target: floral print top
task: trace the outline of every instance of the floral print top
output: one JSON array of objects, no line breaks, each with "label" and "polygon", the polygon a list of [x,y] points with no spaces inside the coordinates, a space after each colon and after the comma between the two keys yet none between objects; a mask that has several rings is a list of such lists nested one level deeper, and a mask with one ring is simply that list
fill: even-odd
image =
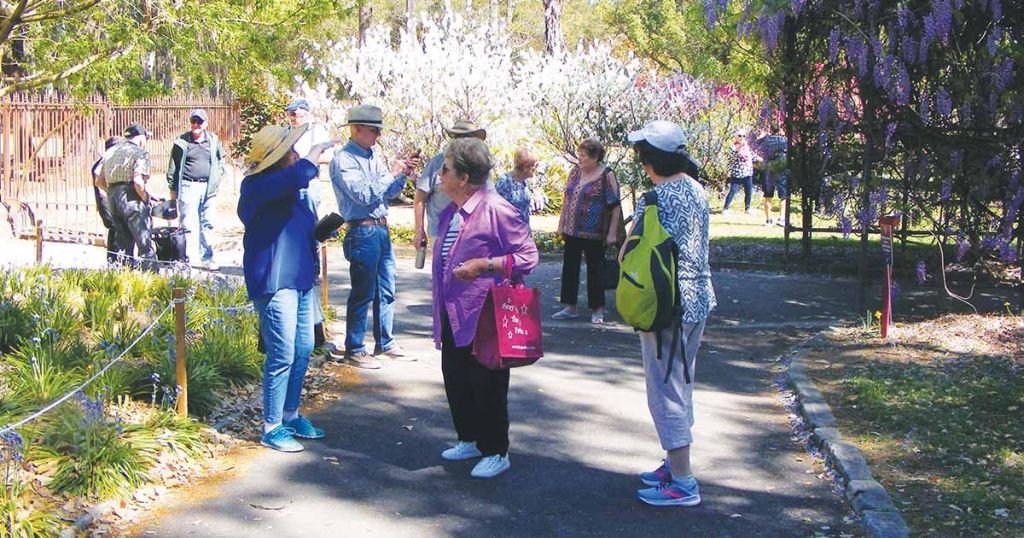
[{"label": "floral print top", "polygon": [[574,167],[570,173],[564,193],[563,208],[562,207],[564,233],[569,236],[588,239],[603,239],[608,230],[600,230],[602,213],[607,209],[620,203],[620,195],[611,185],[612,171],[608,167],[603,171],[601,177],[586,183],[582,182],[579,167]]},{"label": "floral print top", "polygon": [[519,210],[522,215],[525,222],[529,225],[530,217],[530,207],[532,198],[530,190],[525,181],[519,181],[512,177],[512,172],[507,172],[500,176],[495,185],[495,189],[502,197]]}]

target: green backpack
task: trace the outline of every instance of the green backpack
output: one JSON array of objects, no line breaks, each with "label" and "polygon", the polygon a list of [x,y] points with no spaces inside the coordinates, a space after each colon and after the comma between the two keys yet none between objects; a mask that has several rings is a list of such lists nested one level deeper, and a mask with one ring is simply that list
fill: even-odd
[{"label": "green backpack", "polygon": [[[677,275],[677,246],[671,234],[660,224],[657,192],[653,190],[644,194],[645,208],[642,220],[637,222],[626,240],[620,268],[620,276],[616,294],[617,309],[625,322],[637,330],[647,332],[654,331],[657,335],[658,359],[661,360],[661,329],[673,328],[672,356],[667,369],[665,380],[669,377],[681,329],[681,313]],[[684,371],[686,382],[690,383],[688,367],[684,358]]]}]

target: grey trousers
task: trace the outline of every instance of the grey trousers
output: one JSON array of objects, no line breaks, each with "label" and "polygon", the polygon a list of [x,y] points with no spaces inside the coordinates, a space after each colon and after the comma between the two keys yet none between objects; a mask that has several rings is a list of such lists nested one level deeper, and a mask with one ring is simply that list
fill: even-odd
[{"label": "grey trousers", "polygon": [[[662,360],[657,359],[657,336],[655,332],[639,332],[646,382],[648,405],[663,449],[667,451],[687,446],[692,443],[691,429],[694,423],[693,402],[693,381],[695,377],[696,356],[698,351],[706,320],[694,324],[682,323],[679,345],[676,350],[672,371],[667,382],[664,381],[672,344],[672,329],[661,330],[662,348]],[[691,382],[686,384],[682,360],[685,360],[690,374]]]}]

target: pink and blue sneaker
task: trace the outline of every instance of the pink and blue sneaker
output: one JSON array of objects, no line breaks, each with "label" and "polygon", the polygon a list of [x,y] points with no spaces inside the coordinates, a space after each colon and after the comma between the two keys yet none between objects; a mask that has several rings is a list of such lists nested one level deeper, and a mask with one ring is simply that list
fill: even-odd
[{"label": "pink and blue sneaker", "polygon": [[684,481],[689,483],[685,484],[675,480],[664,482],[654,487],[638,490],[637,495],[642,502],[654,506],[676,506],[691,507],[699,505],[701,501],[698,484],[696,480],[691,477]]},{"label": "pink and blue sneaker", "polygon": [[673,479],[672,474],[667,462],[663,460],[661,466],[653,471],[640,473],[640,479],[643,484],[647,486],[654,487],[662,483]]}]

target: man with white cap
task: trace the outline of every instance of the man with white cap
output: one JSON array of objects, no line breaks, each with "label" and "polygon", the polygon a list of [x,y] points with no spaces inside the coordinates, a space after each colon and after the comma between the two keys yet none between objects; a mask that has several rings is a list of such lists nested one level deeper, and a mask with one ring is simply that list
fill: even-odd
[{"label": "man with white cap", "polygon": [[343,245],[345,256],[350,263],[351,290],[347,302],[345,361],[352,366],[371,369],[380,368],[380,361],[366,352],[364,341],[369,310],[372,303],[374,318],[372,330],[375,341],[374,355],[382,355],[397,360],[413,360],[395,341],[392,333],[395,307],[395,261],[387,220],[389,200],[399,195],[418,164],[418,158],[395,159],[390,171],[373,149],[384,128],[382,110],[370,104],[351,107],[346,113],[346,124],[350,129],[350,140],[336,152],[330,167],[330,174],[340,212],[347,225]]},{"label": "man with white cap", "polygon": [[209,118],[206,110],[197,107],[190,112],[190,129],[175,140],[171,149],[168,170],[166,175],[171,199],[177,200],[180,226],[185,229],[186,253],[191,264],[215,271],[220,269],[213,258],[211,235],[213,227],[207,213],[208,202],[217,192],[224,170],[225,155],[219,138],[207,129]]}]

